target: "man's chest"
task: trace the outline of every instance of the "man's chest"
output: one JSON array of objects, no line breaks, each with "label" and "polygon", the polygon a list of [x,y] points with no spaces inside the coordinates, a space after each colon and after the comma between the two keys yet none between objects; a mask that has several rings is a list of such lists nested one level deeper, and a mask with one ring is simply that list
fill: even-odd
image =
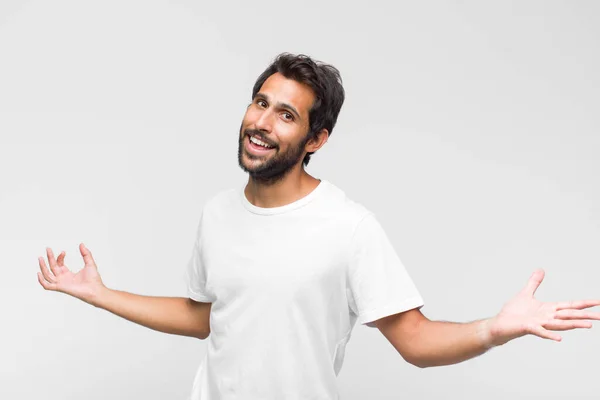
[{"label": "man's chest", "polygon": [[300,221],[292,219],[284,223],[263,223],[256,225],[249,223],[229,223],[206,229],[201,242],[201,252],[206,272],[207,289],[219,299],[226,301],[233,296],[248,295],[276,297],[283,300],[287,297],[297,295],[303,291],[326,290],[346,279],[347,253],[347,246],[349,238],[343,229],[333,221],[323,219],[312,221]]}]

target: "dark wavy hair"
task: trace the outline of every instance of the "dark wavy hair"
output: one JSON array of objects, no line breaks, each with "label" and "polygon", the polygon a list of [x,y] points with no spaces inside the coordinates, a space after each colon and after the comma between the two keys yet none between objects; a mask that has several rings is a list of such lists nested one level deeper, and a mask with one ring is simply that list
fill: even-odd
[{"label": "dark wavy hair", "polygon": [[[342,85],[342,80],[339,70],[331,65],[321,62],[303,54],[280,53],[275,59],[258,78],[253,87],[252,94],[253,100],[268,77],[278,72],[285,77],[307,85],[312,89],[315,95],[315,100],[309,112],[309,130],[305,142],[313,138],[323,129],[327,129],[329,137],[335,125],[345,98],[345,92]],[[303,159],[303,164],[308,165],[311,156],[315,152],[308,152]]]}]

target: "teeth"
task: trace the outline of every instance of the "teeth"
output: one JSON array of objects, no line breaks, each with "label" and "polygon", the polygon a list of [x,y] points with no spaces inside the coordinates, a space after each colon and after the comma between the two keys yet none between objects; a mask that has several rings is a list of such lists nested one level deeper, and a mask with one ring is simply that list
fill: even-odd
[{"label": "teeth", "polygon": [[272,148],[272,146],[270,146],[265,143],[254,137],[250,137],[250,141],[256,144],[266,148]]}]

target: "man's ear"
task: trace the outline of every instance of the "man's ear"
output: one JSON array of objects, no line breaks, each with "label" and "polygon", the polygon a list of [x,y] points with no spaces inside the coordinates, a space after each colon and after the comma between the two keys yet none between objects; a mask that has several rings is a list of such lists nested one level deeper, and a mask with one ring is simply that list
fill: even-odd
[{"label": "man's ear", "polygon": [[327,129],[324,128],[316,134],[313,138],[309,140],[305,146],[305,150],[308,152],[315,152],[319,149],[326,143],[328,139],[329,133]]}]

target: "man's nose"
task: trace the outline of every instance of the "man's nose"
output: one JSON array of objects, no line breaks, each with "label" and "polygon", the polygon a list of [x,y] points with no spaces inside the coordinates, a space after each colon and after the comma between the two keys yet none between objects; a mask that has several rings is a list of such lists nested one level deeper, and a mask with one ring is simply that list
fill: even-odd
[{"label": "man's nose", "polygon": [[256,129],[267,132],[270,132],[272,128],[272,113],[268,110],[264,110],[256,121],[255,123]]}]

